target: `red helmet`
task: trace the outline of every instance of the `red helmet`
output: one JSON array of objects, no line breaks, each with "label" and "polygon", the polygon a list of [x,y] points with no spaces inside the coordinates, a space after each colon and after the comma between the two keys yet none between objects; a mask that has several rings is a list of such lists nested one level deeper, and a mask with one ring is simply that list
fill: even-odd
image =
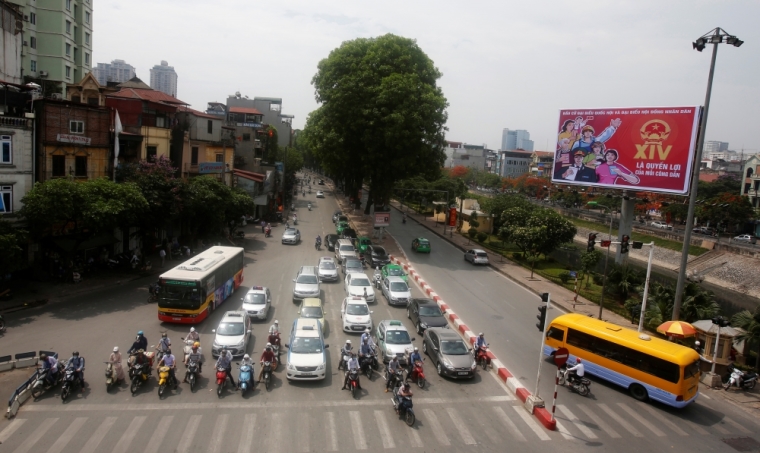
[{"label": "red helmet", "polygon": [[580,363],[582,362],[581,358],[577,358],[576,363]]}]

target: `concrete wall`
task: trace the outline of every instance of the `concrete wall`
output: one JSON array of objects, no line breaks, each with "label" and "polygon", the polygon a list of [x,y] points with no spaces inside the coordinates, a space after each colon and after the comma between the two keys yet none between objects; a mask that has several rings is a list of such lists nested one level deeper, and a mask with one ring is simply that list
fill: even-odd
[{"label": "concrete wall", "polygon": [[0,75],[0,79],[9,82],[20,84],[22,80],[22,62],[21,57],[23,41],[23,36],[20,29],[16,28],[16,18],[20,18],[18,14],[7,5],[2,4],[2,15],[9,15],[15,19],[10,21],[10,29],[4,29],[5,24],[0,23],[3,28],[0,37]]}]

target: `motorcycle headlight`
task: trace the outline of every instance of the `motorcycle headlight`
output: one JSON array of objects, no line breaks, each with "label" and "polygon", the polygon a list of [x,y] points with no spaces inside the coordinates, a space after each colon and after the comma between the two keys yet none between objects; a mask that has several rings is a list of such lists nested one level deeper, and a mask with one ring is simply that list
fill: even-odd
[{"label": "motorcycle headlight", "polygon": [[427,329],[428,327],[429,326],[425,323],[421,322],[420,325],[423,329]]}]

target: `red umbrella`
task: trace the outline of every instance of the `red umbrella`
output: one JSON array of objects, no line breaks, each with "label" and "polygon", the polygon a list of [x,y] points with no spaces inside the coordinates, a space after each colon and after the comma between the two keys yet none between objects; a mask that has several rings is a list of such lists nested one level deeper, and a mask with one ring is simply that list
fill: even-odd
[{"label": "red umbrella", "polygon": [[656,331],[668,336],[680,338],[695,336],[697,332],[695,328],[689,323],[682,321],[667,321],[657,327]]}]

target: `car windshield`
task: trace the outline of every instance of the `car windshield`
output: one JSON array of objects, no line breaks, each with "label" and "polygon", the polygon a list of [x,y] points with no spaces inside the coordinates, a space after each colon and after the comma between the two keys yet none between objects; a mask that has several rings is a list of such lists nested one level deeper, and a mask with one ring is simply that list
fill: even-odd
[{"label": "car windshield", "polygon": [[374,247],[372,251],[374,253],[372,254],[383,256],[381,255],[386,255],[386,254],[385,250],[381,247]]},{"label": "car windshield", "polygon": [[410,344],[411,340],[407,331],[403,330],[393,330],[387,332],[386,337],[386,344]]},{"label": "car windshield", "polygon": [[469,353],[468,349],[464,342],[460,340],[442,340],[441,343],[441,350],[442,354],[447,355],[464,355]]},{"label": "car windshield", "polygon": [[351,245],[347,245],[341,245],[339,248],[340,251],[354,251],[354,247]]},{"label": "car windshield", "polygon": [[307,354],[322,353],[322,345],[318,338],[311,338],[295,337],[291,342],[289,348],[292,353],[303,354]]},{"label": "car windshield", "polygon": [[260,293],[250,293],[246,294],[244,302],[246,303],[255,304],[265,304],[266,302],[266,298],[264,294]]},{"label": "car windshield", "polygon": [[407,284],[403,282],[391,282],[390,285],[390,291],[395,292],[408,292],[409,290]]},{"label": "car windshield", "polygon": [[216,332],[217,335],[230,336],[236,336],[243,335],[244,331],[244,324],[241,322],[236,322],[234,323],[220,323],[220,324]]},{"label": "car windshield", "polygon": [[429,241],[427,240],[419,240],[419,245],[425,246],[429,245]]},{"label": "car windshield", "polygon": [[336,268],[335,264],[333,262],[329,261],[325,262],[322,262],[320,265],[320,269],[331,270],[335,270]]},{"label": "car windshield", "polygon": [[304,307],[301,311],[301,317],[304,318],[322,318],[323,316],[322,308],[320,307]]},{"label": "car windshield", "polygon": [[353,278],[352,280],[351,278],[350,286],[357,286],[361,287],[366,286],[370,286],[370,281],[366,278]]},{"label": "car windshield", "polygon": [[284,231],[285,236],[286,235],[295,235],[296,233],[296,229],[289,228]]},{"label": "car windshield", "polygon": [[401,276],[405,275],[402,269],[398,268],[389,268],[387,271],[388,275],[391,276]]},{"label": "car windshield", "polygon": [[474,254],[478,257],[483,257],[483,258],[487,257],[487,254],[484,252],[478,252]]},{"label": "car windshield", "polygon": [[200,307],[201,301],[201,292],[196,288],[188,286],[171,285],[165,283],[161,288],[159,292],[159,299],[158,303],[159,307],[190,309],[196,309]]},{"label": "car windshield", "polygon": [[303,284],[317,284],[318,280],[316,276],[314,275],[300,275],[297,279],[296,283]]},{"label": "car windshield", "polygon": [[346,265],[347,272],[351,270],[359,271],[363,270],[362,264],[361,263],[357,261],[352,261],[354,262],[348,262]]},{"label": "car windshield", "polygon": [[422,306],[419,310],[419,316],[433,317],[442,316],[442,312],[438,306]]},{"label": "car windshield", "polygon": [[353,315],[357,316],[364,315],[368,315],[369,311],[368,306],[363,304],[349,304],[347,306],[346,313],[349,315]]}]

